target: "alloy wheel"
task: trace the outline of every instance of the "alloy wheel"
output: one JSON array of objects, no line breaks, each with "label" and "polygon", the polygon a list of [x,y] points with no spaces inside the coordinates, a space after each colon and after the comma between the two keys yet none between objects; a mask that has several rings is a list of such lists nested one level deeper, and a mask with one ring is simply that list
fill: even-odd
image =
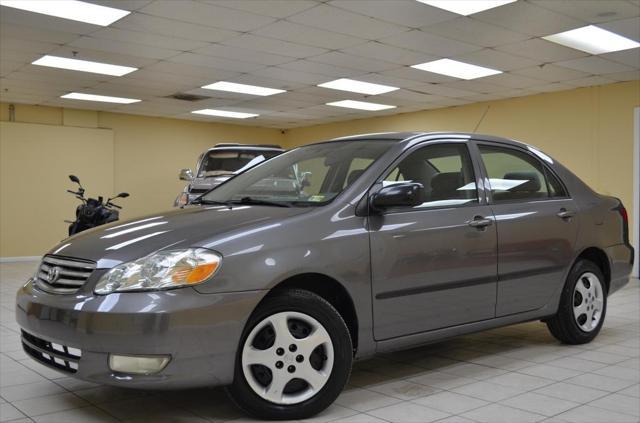
[{"label": "alloy wheel", "polygon": [[604,304],[604,295],[602,285],[600,280],[594,273],[586,272],[579,277],[574,289],[573,298],[573,314],[576,322],[580,329],[586,332],[590,332],[597,328],[601,320]]},{"label": "alloy wheel", "polygon": [[247,383],[256,394],[267,401],[281,405],[298,404],[316,395],[324,386],[330,377],[334,362],[334,348],[329,333],[317,320],[310,316],[299,312],[280,312],[267,317],[257,324],[252,330],[245,341],[242,352],[242,370]]}]

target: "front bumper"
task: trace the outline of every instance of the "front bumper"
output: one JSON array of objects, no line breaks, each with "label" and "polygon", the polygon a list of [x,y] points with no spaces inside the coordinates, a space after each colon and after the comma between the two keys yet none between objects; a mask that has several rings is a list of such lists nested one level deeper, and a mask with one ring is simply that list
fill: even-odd
[{"label": "front bumper", "polygon": [[[81,350],[76,364],[60,367],[53,359],[46,365],[75,377],[93,382],[129,387],[158,389],[226,385],[233,381],[236,352],[246,321],[265,292],[257,291],[217,294],[201,294],[190,288],[154,292],[116,293],[104,296],[97,296],[85,291],[74,295],[60,295],[43,293],[29,282],[17,292],[16,320],[23,330],[23,344],[34,344],[34,338],[63,347],[64,351]],[[108,353],[127,355],[172,355],[169,363],[159,374],[149,375],[117,374],[108,367]],[[34,353],[25,349],[33,357]]]}]

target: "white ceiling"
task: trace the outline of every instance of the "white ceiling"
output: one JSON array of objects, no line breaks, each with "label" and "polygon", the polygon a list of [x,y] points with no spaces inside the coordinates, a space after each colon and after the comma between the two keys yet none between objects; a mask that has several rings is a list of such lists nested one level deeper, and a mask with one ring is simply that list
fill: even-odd
[{"label": "white ceiling", "polygon": [[[622,81],[640,79],[640,48],[595,56],[546,41],[540,37],[593,23],[640,42],[640,0],[524,0],[464,17],[411,0],[89,0],[95,3],[129,10],[133,13],[105,28],[0,6],[0,91],[1,101],[110,111],[146,115],[285,128],[378,115],[401,113]],[[355,111],[323,105],[340,99],[366,100],[368,96],[315,87],[320,83],[343,77],[401,87],[398,91],[368,97],[369,101],[399,106],[395,109],[378,112]],[[41,67],[29,64],[46,53],[141,68],[122,78]],[[446,57],[501,70],[503,74],[467,81],[421,71],[408,66]],[[264,98],[198,88],[220,80],[284,89],[288,92]],[[139,103],[123,105],[59,99],[69,91],[143,99]],[[210,108],[261,114],[256,118],[240,120],[193,115],[189,111]],[[212,98],[190,103],[164,97],[178,92],[205,95]]]}]

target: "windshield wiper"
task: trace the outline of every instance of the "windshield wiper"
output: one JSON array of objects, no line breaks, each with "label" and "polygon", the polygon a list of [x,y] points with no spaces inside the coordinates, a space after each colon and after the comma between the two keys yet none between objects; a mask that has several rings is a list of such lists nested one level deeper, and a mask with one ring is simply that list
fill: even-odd
[{"label": "windshield wiper", "polygon": [[280,202],[265,200],[249,197],[242,197],[240,200],[230,200],[225,204],[237,204],[260,205],[273,206],[282,207],[288,207],[286,208],[292,207],[291,204]]},{"label": "windshield wiper", "polygon": [[201,198],[196,198],[190,204],[214,205],[222,205],[229,206],[229,203],[227,202],[218,201],[205,199]]}]

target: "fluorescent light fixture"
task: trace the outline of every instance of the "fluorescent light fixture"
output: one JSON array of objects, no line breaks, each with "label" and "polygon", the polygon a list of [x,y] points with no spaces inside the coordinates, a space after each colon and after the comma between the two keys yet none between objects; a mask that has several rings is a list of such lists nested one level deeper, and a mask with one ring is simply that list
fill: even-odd
[{"label": "fluorescent light fixture", "polygon": [[413,68],[421,70],[453,77],[469,80],[502,73],[502,71],[465,63],[449,59],[441,59],[411,66]]},{"label": "fluorescent light fixture", "polygon": [[639,47],[640,43],[593,25],[583,27],[551,35],[543,37],[542,38],[552,42],[589,53],[594,55],[611,52],[630,49]]},{"label": "fluorescent light fixture", "polygon": [[345,78],[338,79],[317,85],[320,87],[338,90],[354,92],[363,94],[374,95],[386,93],[400,89],[396,87],[366,82]]},{"label": "fluorescent light fixture", "polygon": [[34,65],[44,66],[78,71],[115,76],[122,76],[137,70],[137,68],[82,60],[77,59],[73,59],[55,56],[46,55],[31,63]]},{"label": "fluorescent light fixture", "polygon": [[204,109],[200,110],[192,111],[191,113],[204,115],[224,117],[233,118],[243,119],[260,116],[258,114],[246,113],[220,110],[210,109]]},{"label": "fluorescent light fixture", "polygon": [[377,111],[395,108],[396,106],[368,102],[349,100],[343,100],[334,102],[326,103],[326,105],[331,106],[364,110],[373,111]]},{"label": "fluorescent light fixture", "polygon": [[124,98],[118,97],[106,96],[90,94],[74,92],[61,96],[61,98],[78,100],[91,101],[112,103],[127,104],[135,103],[142,101],[139,99]]},{"label": "fluorescent light fixture", "polygon": [[124,10],[94,4],[86,2],[73,0],[0,0],[0,6],[4,6],[57,17],[82,22],[103,26],[107,26],[132,12]]},{"label": "fluorescent light fixture", "polygon": [[422,3],[458,14],[465,16],[508,4],[517,1],[515,0],[416,0]]},{"label": "fluorescent light fixture", "polygon": [[218,82],[201,87],[201,88],[205,89],[222,91],[231,92],[254,95],[261,96],[268,96],[281,93],[286,92],[285,90],[277,89],[244,84],[235,83],[223,81]]}]

